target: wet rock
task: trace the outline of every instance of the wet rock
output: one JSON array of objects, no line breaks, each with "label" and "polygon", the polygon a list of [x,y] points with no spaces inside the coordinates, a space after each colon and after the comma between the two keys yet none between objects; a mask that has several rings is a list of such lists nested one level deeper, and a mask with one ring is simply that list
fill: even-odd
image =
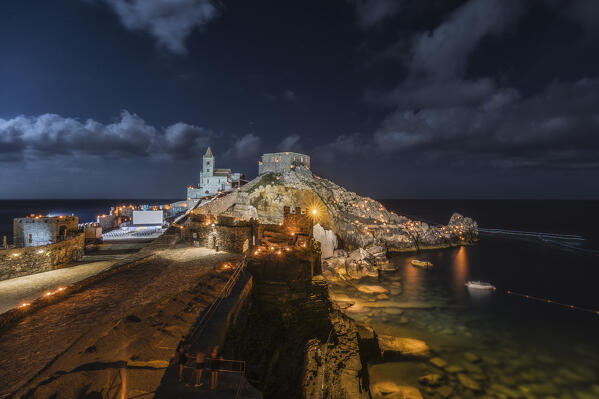
[{"label": "wet rock", "polygon": [[569,369],[563,368],[557,372],[565,378],[571,381],[578,382],[583,382],[586,380],[585,377]]},{"label": "wet rock", "polygon": [[448,385],[444,385],[436,389],[436,391],[440,397],[444,399],[449,397],[452,393],[454,391],[453,387],[452,387]]},{"label": "wet rock", "polygon": [[465,352],[464,354],[464,358],[468,361],[474,363],[478,362],[481,360],[479,356],[471,352]]},{"label": "wet rock", "polygon": [[473,391],[479,391],[482,389],[481,388],[480,384],[469,377],[466,374],[460,373],[457,376],[459,383],[464,387]]},{"label": "wet rock", "polygon": [[404,313],[405,312],[401,309],[395,308],[384,308],[383,311],[384,312],[387,314],[392,315],[400,315]]},{"label": "wet rock", "polygon": [[529,388],[534,392],[537,394],[544,395],[544,396],[551,395],[558,395],[560,391],[559,390],[556,386],[548,382],[546,382],[542,383],[530,384]]},{"label": "wet rock", "polygon": [[404,338],[380,334],[378,336],[379,346],[383,356],[398,355],[403,357],[424,359],[430,357],[430,348],[425,342],[417,339],[409,338]]},{"label": "wet rock", "polygon": [[578,399],[597,399],[597,396],[592,392],[585,391],[581,390],[577,390],[576,392],[575,390],[575,397]]},{"label": "wet rock", "polygon": [[447,373],[453,374],[460,373],[464,371],[464,368],[460,366],[456,365],[450,365],[444,368]]},{"label": "wet rock", "polygon": [[418,380],[421,384],[429,386],[440,386],[443,380],[443,376],[435,373],[432,373],[419,377]]},{"label": "wet rock", "polygon": [[376,295],[376,298],[379,299],[384,300],[389,298],[389,296],[385,294],[380,294]]},{"label": "wet rock", "polygon": [[475,364],[466,363],[463,365],[466,370],[471,373],[482,374],[483,374],[483,371],[481,367]]},{"label": "wet rock", "polygon": [[388,290],[381,286],[377,285],[358,285],[357,288],[359,291],[368,294],[387,294]]},{"label": "wet rock", "polygon": [[521,393],[504,385],[502,385],[494,383],[489,386],[488,391],[498,394],[499,396],[503,396],[512,399],[517,399],[521,397],[522,397]]},{"label": "wet rock", "polygon": [[430,363],[439,368],[444,368],[447,366],[447,362],[444,360],[438,357],[434,357],[429,360]]},{"label": "wet rock", "polygon": [[373,399],[377,399],[381,398],[388,399],[423,399],[422,395],[418,388],[410,386],[400,385],[390,382],[384,381],[386,382],[381,382],[371,385],[371,392]]}]

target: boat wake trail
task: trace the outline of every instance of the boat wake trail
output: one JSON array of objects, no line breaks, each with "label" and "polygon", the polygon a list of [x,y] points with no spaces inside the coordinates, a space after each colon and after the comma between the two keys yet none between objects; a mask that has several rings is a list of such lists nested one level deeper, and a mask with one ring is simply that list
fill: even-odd
[{"label": "boat wake trail", "polygon": [[585,240],[585,238],[579,235],[571,234],[564,234],[522,231],[501,229],[483,228],[479,228],[479,232],[483,234],[493,235],[517,239],[537,239],[547,244],[559,246],[572,251],[585,253],[599,255],[599,250],[584,248],[582,246]]}]

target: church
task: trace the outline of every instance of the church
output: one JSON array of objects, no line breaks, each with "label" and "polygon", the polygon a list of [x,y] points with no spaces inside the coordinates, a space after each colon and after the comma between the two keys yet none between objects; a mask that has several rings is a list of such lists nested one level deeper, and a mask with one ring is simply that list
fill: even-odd
[{"label": "church", "polygon": [[241,186],[243,175],[239,173],[232,173],[230,168],[215,168],[215,158],[209,146],[203,157],[202,170],[200,173],[200,183],[196,186],[189,186],[187,190],[187,197],[188,207],[193,206],[202,199],[208,196],[213,196],[218,194],[235,190]]}]

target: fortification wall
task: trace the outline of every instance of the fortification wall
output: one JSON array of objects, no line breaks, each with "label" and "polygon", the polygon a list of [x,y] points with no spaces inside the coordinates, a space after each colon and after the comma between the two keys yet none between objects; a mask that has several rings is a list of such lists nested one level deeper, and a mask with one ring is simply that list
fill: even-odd
[{"label": "fortification wall", "polygon": [[259,163],[259,175],[267,173],[282,173],[287,172],[292,169],[297,165],[303,165],[309,169],[310,167],[310,158],[308,155],[291,152],[281,152],[279,153],[273,153],[263,154],[260,162]]},{"label": "fortification wall", "polygon": [[234,205],[238,200],[239,192],[236,191],[216,199],[192,211],[193,214],[201,214],[218,215],[222,213]]},{"label": "fortification wall", "polygon": [[73,238],[47,245],[32,247],[0,250],[0,280],[4,280],[29,275],[48,271],[56,269],[71,261],[81,259],[84,251],[84,242],[85,238],[83,232]]}]

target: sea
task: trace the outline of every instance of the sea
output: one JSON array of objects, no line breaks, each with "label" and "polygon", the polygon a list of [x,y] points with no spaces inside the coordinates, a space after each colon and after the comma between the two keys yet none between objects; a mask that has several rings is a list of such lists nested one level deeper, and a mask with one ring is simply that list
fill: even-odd
[{"label": "sea", "polygon": [[[454,210],[475,219],[483,232],[478,243],[468,246],[393,255],[389,264],[397,271],[380,274],[379,278],[366,278],[358,284],[379,284],[391,291],[387,298],[379,299],[350,288],[338,288],[336,294],[343,294],[366,306],[352,316],[371,325],[377,333],[424,340],[442,361],[434,364],[424,359],[380,362],[369,366],[370,383],[417,386],[425,398],[456,397],[597,399],[599,395],[599,217],[599,201],[475,200],[382,200],[385,206],[398,213],[434,224],[446,224]],[[496,291],[482,293],[467,289],[464,284],[473,279],[496,285]],[[431,261],[434,267],[425,269],[412,266],[412,259]],[[433,373],[441,377],[433,384],[422,383],[419,378]]]},{"label": "sea", "polygon": [[[450,397],[599,399],[599,252],[599,201],[555,200],[380,200],[386,207],[400,214],[432,224],[446,224],[454,211],[477,220],[481,233],[479,242],[468,246],[393,255],[389,263],[395,270],[356,283],[381,285],[389,290],[389,294],[380,298],[360,292],[355,287],[339,286],[330,288],[334,295],[345,295],[364,305],[366,311],[348,312],[355,318],[372,326],[377,333],[424,340],[438,360],[416,359],[388,360],[369,365],[370,383],[417,386],[425,398],[443,398]],[[0,235],[12,235],[12,218],[32,214],[78,214],[81,222],[93,221],[98,214],[107,213],[110,206],[126,204],[167,204],[174,199],[110,200],[38,200],[0,201]],[[497,286],[495,291],[481,294],[468,289],[463,285],[469,280],[481,280]],[[412,259],[429,260],[434,266],[427,269],[411,266]],[[433,385],[424,383],[418,379],[432,373],[440,376]]]}]

